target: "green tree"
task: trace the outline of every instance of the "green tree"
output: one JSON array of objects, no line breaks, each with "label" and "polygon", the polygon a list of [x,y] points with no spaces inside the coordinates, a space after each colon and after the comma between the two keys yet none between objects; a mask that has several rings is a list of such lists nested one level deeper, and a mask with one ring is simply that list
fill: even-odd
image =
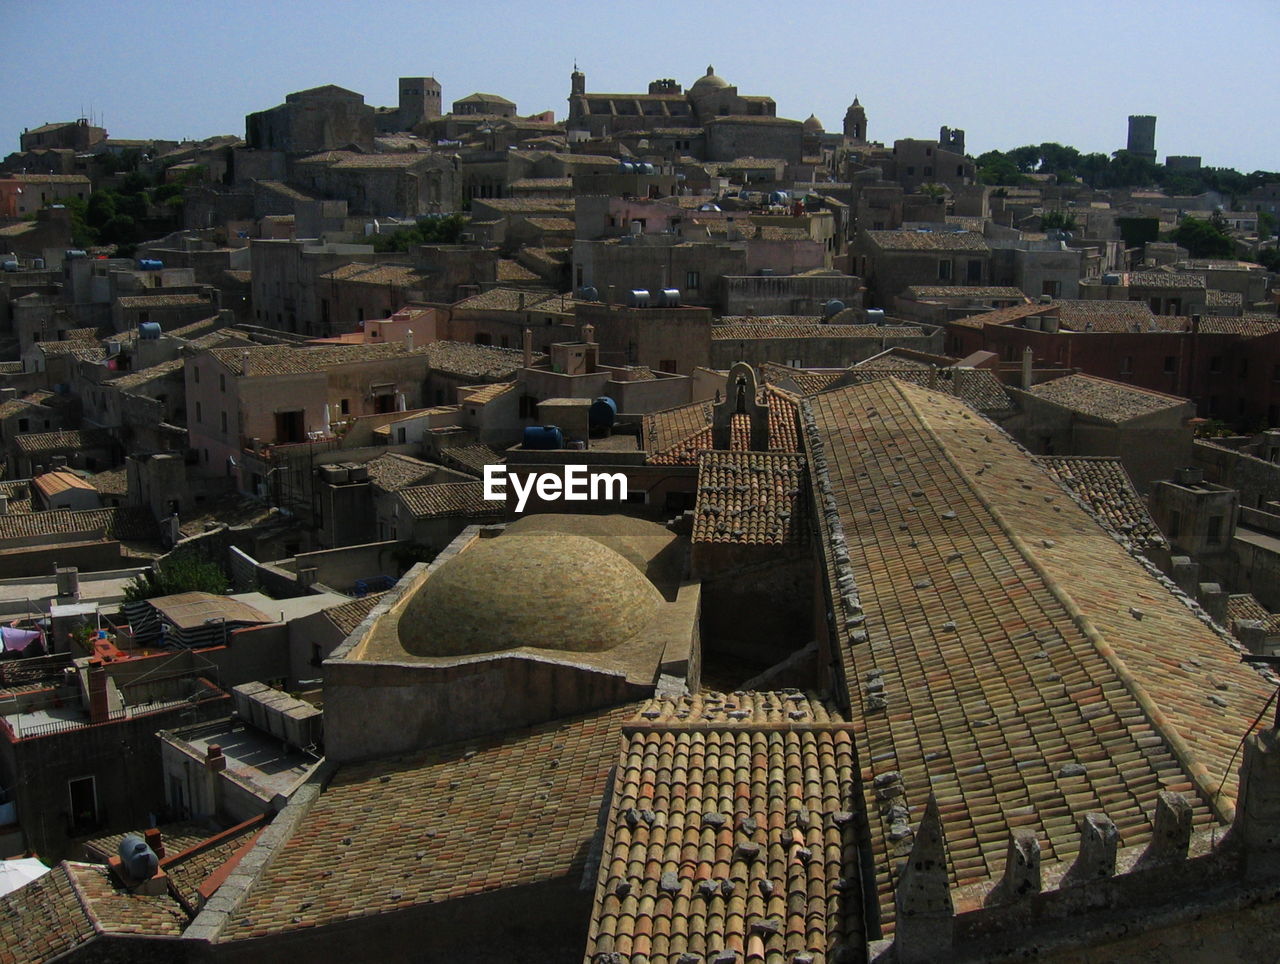
[{"label": "green tree", "polygon": [[976,163],[979,180],[984,184],[1010,186],[1020,184],[1025,180],[1014,161],[1007,155],[997,151],[991,151],[977,157]]},{"label": "green tree", "polygon": [[124,599],[131,602],[179,593],[197,591],[220,595],[229,592],[230,583],[218,565],[196,551],[188,549],[176,551],[158,562],[155,567],[140,574],[124,588]]},{"label": "green tree", "polygon": [[374,249],[378,252],[406,252],[420,244],[455,244],[459,242],[468,220],[463,214],[454,214],[446,216],[430,217],[421,220],[413,227],[398,230],[388,235],[378,235],[373,238]]},{"label": "green tree", "polygon": [[1069,231],[1077,231],[1078,225],[1075,217],[1072,213],[1056,210],[1044,212],[1041,219],[1042,230],[1048,230],[1057,229]]},{"label": "green tree", "polygon": [[1196,258],[1233,257],[1236,251],[1236,243],[1221,227],[1209,220],[1187,217],[1171,235],[1171,239],[1181,246],[1187,249],[1191,256]]}]

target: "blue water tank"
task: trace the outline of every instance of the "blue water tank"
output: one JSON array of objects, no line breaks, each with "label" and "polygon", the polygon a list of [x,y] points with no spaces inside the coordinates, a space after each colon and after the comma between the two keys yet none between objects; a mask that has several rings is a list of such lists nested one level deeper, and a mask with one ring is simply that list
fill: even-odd
[{"label": "blue water tank", "polygon": [[564,445],[563,434],[557,426],[528,426],[523,430],[522,448],[527,449],[544,450],[563,449]]},{"label": "blue water tank", "polygon": [[616,418],[618,409],[615,401],[607,396],[600,396],[594,400],[589,410],[589,426],[593,429],[606,429],[611,428]]},{"label": "blue water tank", "polygon": [[597,289],[593,286],[584,286],[578,289],[578,300],[594,302],[599,301],[599,294]]},{"label": "blue water tank", "polygon": [[64,259],[80,259],[87,258],[87,252],[82,249],[67,249],[64,254]]},{"label": "blue water tank", "polygon": [[138,259],[137,264],[139,270],[159,270],[163,269],[164,265],[163,261],[152,259]]},{"label": "blue water tank", "polygon": [[825,303],[823,314],[825,318],[829,318],[846,309],[845,303],[837,299],[831,299]]},{"label": "blue water tank", "polygon": [[154,340],[159,339],[161,332],[161,327],[159,323],[153,322],[144,322],[139,325],[139,337],[144,340]]},{"label": "blue water tank", "polygon": [[118,847],[118,854],[128,875],[138,881],[147,880],[154,876],[158,868],[159,861],[155,853],[142,838],[134,834],[128,834],[121,841]]}]

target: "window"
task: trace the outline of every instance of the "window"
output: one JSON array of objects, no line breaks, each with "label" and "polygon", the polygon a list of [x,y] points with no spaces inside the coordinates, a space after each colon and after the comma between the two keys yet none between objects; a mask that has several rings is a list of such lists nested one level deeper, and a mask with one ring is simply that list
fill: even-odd
[{"label": "window", "polygon": [[1207,543],[1210,545],[1219,545],[1222,541],[1222,536],[1223,516],[1211,516],[1208,521],[1207,536]]},{"label": "window", "polygon": [[949,260],[940,260],[938,264],[938,278],[942,281],[950,281],[953,276],[953,262]]},{"label": "window", "polygon": [[[1209,371],[1212,373],[1220,373],[1222,370],[1222,356],[1211,356],[1209,364]],[[1276,365],[1273,374],[1273,378],[1280,381],[1280,365]]]},{"label": "window", "polygon": [[197,366],[193,366],[193,380],[195,384],[200,384],[200,368]]},{"label": "window", "polygon": [[676,373],[677,369],[676,359],[664,359],[659,362],[659,371],[666,373]]},{"label": "window", "polygon": [[1120,374],[1131,374],[1133,370],[1133,356],[1124,356],[1121,363]]},{"label": "window", "polygon": [[1280,383],[1280,363],[1278,363],[1273,365],[1272,380]]},{"label": "window", "polygon": [[196,419],[197,423],[202,422],[202,403],[197,400],[195,408]]},{"label": "window", "polygon": [[906,166],[906,173],[908,176],[912,176],[915,174],[915,170],[914,166]]},{"label": "window", "polygon": [[492,340],[490,333],[481,332],[477,332],[474,337],[475,344],[480,345],[492,345]]},{"label": "window", "polygon": [[686,283],[685,287],[689,289],[697,289],[700,285],[700,272],[696,271],[686,271]]},{"label": "window", "polygon": [[226,434],[228,430],[228,419],[226,411],[222,411],[220,414],[220,425],[222,433]]},{"label": "window", "polygon": [[933,168],[930,166],[925,166],[923,169],[923,176],[928,177],[933,176]]},{"label": "window", "polygon": [[70,809],[73,825],[78,828],[91,828],[99,823],[98,803],[96,795],[96,783],[93,775],[67,781],[70,804]]},{"label": "window", "polygon": [[18,421],[18,432],[25,432],[29,431],[29,420],[26,418],[20,418]]},{"label": "window", "polygon": [[967,266],[967,281],[970,283],[979,283],[982,279],[982,261],[979,259],[969,259]]},{"label": "window", "polygon": [[1046,280],[1042,282],[1042,295],[1047,295],[1057,299],[1061,294],[1061,282],[1054,280]]},{"label": "window", "polygon": [[1165,374],[1172,374],[1176,372],[1176,356],[1165,356],[1163,370]]},{"label": "window", "polygon": [[219,379],[220,391],[225,393],[226,389],[226,385],[225,374],[219,373]]},{"label": "window", "polygon": [[957,165],[956,172],[956,177],[963,177],[964,173],[964,169],[962,165]]},{"label": "window", "polygon": [[350,413],[350,400],[347,398],[342,398],[339,403],[340,413],[346,415]]}]

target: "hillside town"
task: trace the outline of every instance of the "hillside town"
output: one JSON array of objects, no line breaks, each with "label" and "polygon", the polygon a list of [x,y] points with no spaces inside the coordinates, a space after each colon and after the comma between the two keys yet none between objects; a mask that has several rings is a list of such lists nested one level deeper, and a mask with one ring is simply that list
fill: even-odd
[{"label": "hillside town", "polygon": [[844,117],[788,119],[750,77],[659,78],[633,93],[574,67],[553,110],[450,88],[448,77],[401,77],[392,107],[335,84],[286,93],[245,116],[243,131],[196,140],[116,139],[89,117],[30,121],[0,171],[0,962],[436,961],[613,964],[854,964],[858,962],[1271,960],[1280,915],[1280,173],[1240,173],[1195,156],[1159,156],[1155,115],[1098,118],[1117,132],[1114,154],[1086,154],[1054,142],[970,155],[962,129],[885,132],[852,89]]}]

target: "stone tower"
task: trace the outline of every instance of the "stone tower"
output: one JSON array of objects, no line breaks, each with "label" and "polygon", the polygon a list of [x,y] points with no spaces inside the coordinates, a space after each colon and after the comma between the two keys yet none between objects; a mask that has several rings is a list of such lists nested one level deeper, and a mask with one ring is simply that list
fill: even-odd
[{"label": "stone tower", "polygon": [[579,70],[575,67],[571,75],[571,97],[579,97],[585,95],[585,74]]},{"label": "stone tower", "polygon": [[843,129],[844,136],[856,146],[861,146],[867,144],[866,114],[856,95],[853,102],[847,110],[844,118]]},{"label": "stone tower", "polygon": [[399,82],[399,119],[402,130],[409,130],[423,121],[439,118],[441,114],[441,85],[432,77],[400,77]]},{"label": "stone tower", "polygon": [[1128,129],[1127,150],[1131,153],[1153,162],[1156,158],[1155,141],[1155,131],[1157,118],[1153,115],[1130,115],[1128,119]]}]

